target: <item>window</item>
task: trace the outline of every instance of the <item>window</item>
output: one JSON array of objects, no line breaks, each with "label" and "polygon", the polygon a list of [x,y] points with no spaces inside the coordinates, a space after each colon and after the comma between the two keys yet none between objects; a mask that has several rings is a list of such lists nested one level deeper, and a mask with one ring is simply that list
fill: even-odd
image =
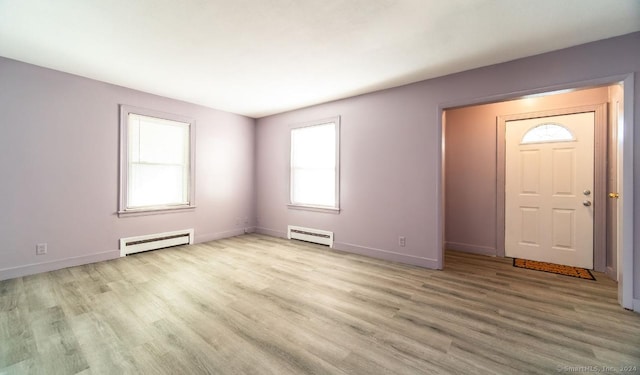
[{"label": "window", "polygon": [[290,207],[299,207],[324,210],[339,210],[339,117],[335,117],[297,126],[291,129],[291,144],[290,148],[291,154],[290,177]]},{"label": "window", "polygon": [[171,210],[194,208],[194,188],[193,184],[194,158],[194,121],[185,117],[129,106],[121,106],[121,127],[120,204],[119,215],[153,213]]},{"label": "window", "polygon": [[575,139],[572,133],[565,127],[558,124],[549,123],[538,125],[527,131],[523,137],[521,143],[523,144],[555,142],[561,142],[574,141]]}]

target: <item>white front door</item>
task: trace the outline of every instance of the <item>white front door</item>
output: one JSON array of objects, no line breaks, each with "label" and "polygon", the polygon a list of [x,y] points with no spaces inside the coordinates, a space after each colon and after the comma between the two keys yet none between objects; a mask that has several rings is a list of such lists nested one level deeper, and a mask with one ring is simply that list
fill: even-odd
[{"label": "white front door", "polygon": [[593,216],[594,158],[594,112],[512,121],[506,122],[505,217],[505,256],[581,267],[593,269]]}]

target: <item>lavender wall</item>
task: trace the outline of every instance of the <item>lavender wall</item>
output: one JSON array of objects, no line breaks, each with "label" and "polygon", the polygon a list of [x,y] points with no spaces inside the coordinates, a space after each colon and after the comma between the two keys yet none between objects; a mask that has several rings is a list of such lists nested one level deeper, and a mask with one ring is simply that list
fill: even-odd
[{"label": "lavender wall", "polygon": [[526,113],[605,103],[609,101],[609,89],[604,87],[549,96],[523,99],[446,110],[445,144],[445,246],[450,249],[497,256],[496,219],[497,190],[496,181],[496,160],[497,150],[496,137],[497,125],[496,120],[498,116]]},{"label": "lavender wall", "polygon": [[[3,213],[0,217],[0,279],[118,257],[118,238],[195,227],[196,242],[243,233],[244,217],[251,221],[254,216],[254,150],[255,120],[240,116],[144,93],[7,59],[0,57],[0,170],[2,178],[0,196]],[[196,119],[196,208],[194,212],[122,218],[117,218],[119,104],[126,104],[189,116]],[[40,242],[48,243],[48,255],[35,256],[35,245]]]},{"label": "lavender wall", "polygon": [[[433,246],[437,231],[438,213],[432,208],[437,195],[437,181],[434,177],[433,162],[437,157],[439,139],[433,132],[433,127],[424,126],[426,119],[436,115],[423,105],[424,95],[417,84],[399,89],[380,92],[257,120],[257,219],[259,231],[283,237],[289,224],[335,231],[335,248],[431,267],[435,267],[436,255]],[[340,176],[341,210],[340,214],[312,212],[287,208],[288,197],[289,125],[335,116],[341,115]],[[398,246],[398,236],[406,236],[406,248]]]},{"label": "lavender wall", "polygon": [[[283,236],[288,224],[316,227],[335,231],[336,248],[433,267],[438,266],[442,225],[439,214],[441,145],[440,108],[483,101],[487,102],[524,92],[547,91],[551,88],[587,85],[604,78],[640,72],[640,32],[628,35],[439,78],[401,87],[258,119],[256,131],[256,174],[258,231]],[[341,115],[341,196],[342,212],[338,215],[287,209],[288,125],[336,115]],[[635,283],[636,299],[640,294],[640,191],[635,189]],[[640,186],[640,152],[635,152],[635,185]],[[640,108],[640,80],[635,80],[635,106]],[[406,248],[398,247],[397,235],[407,236]],[[640,111],[635,111],[634,122],[640,124]],[[640,145],[640,131],[635,131],[635,142]]]}]

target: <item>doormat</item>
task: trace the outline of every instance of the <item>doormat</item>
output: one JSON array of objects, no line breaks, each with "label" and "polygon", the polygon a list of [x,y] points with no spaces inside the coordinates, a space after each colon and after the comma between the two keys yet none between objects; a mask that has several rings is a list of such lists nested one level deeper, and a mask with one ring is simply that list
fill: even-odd
[{"label": "doormat", "polygon": [[513,266],[515,267],[528,269],[552,273],[584,279],[591,280],[596,280],[589,270],[582,268],[576,267],[536,261],[517,258],[513,258]]}]

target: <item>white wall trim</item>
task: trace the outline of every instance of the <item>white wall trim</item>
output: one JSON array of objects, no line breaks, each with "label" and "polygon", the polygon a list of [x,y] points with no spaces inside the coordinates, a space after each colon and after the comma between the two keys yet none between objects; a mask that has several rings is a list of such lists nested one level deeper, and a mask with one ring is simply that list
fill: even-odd
[{"label": "white wall trim", "polygon": [[220,239],[238,236],[247,233],[245,228],[237,228],[239,229],[234,229],[226,231],[220,232],[210,233],[202,235],[196,235],[195,238],[194,243],[200,243],[212,241]]},{"label": "white wall trim", "polygon": [[444,245],[445,249],[452,250],[482,255],[493,256],[497,256],[497,249],[492,247],[475,245],[471,244],[455,242],[445,241]]},{"label": "white wall trim", "polygon": [[[389,261],[418,266],[431,269],[438,269],[438,263],[436,259],[403,254],[386,250],[369,247],[347,243],[338,242],[334,242],[333,249],[334,250],[355,254],[367,256],[372,258],[381,259]],[[260,227],[256,227],[256,233],[257,233],[280,238],[287,238],[287,233],[271,229]]]},{"label": "white wall trim", "polygon": [[386,250],[346,243],[334,242],[334,247],[332,249],[366,256],[374,258],[411,265],[413,265],[431,269],[438,269],[438,263],[436,259],[411,255],[403,254]]},{"label": "white wall trim", "polygon": [[10,268],[0,269],[0,280],[4,280],[26,276],[77,266],[104,261],[120,258],[120,250],[117,249],[108,251],[86,255],[61,259],[45,262],[29,264]]},{"label": "white wall trim", "polygon": [[640,312],[640,304],[636,304],[634,285],[635,281],[634,256],[635,251],[634,246],[634,149],[634,110],[635,103],[634,91],[634,73],[627,75],[623,81],[623,109],[623,122],[622,130],[623,140],[619,147],[618,161],[621,165],[622,176],[618,175],[618,179],[622,182],[618,187],[621,198],[619,206],[621,213],[620,218],[624,221],[619,229],[621,233],[620,237],[623,243],[618,243],[618,250],[621,254],[618,266],[620,274],[619,281],[619,297],[621,305],[625,308]]},{"label": "white wall trim", "polygon": [[[120,258],[120,250],[111,250],[98,253],[38,263],[29,264],[16,267],[0,269],[0,281],[52,271],[70,267],[78,266]],[[195,236],[195,243],[199,243],[237,236],[253,232],[255,228],[250,226],[249,228],[241,228],[227,231]],[[286,233],[282,234],[286,239]]]},{"label": "white wall trim", "polygon": [[280,238],[287,238],[287,233],[283,231],[279,231],[272,229],[260,227],[256,227],[255,230],[256,233]]}]

